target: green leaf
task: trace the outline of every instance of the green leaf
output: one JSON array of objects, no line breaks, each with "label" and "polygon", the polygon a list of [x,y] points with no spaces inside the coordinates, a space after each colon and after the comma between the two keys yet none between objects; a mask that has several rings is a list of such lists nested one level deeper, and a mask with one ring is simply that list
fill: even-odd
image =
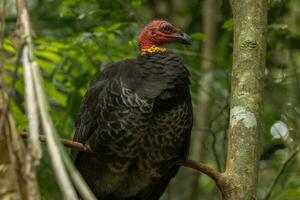
[{"label": "green leaf", "polygon": [[228,31],[233,31],[233,19],[231,18],[227,20],[226,20],[223,25],[222,28]]},{"label": "green leaf", "polygon": [[44,86],[45,90],[47,93],[49,100],[50,101],[56,102],[58,104],[62,106],[66,106],[67,98],[67,97],[56,89],[53,85],[53,84],[50,83],[46,81],[44,81]]},{"label": "green leaf", "polygon": [[53,62],[56,63],[56,64],[61,62],[61,57],[55,53],[48,51],[36,51],[35,54],[37,56]]},{"label": "green leaf", "polygon": [[275,23],[268,25],[268,30],[269,32],[273,32],[281,34],[285,34],[289,33],[289,29],[287,25],[286,24],[282,24]]},{"label": "green leaf", "polygon": [[202,41],[204,41],[206,39],[206,35],[200,32],[196,32],[190,35],[193,40]]},{"label": "green leaf", "polygon": [[16,54],[16,50],[13,45],[12,46],[11,40],[7,39],[6,38],[3,45],[3,49],[7,52],[12,54]]},{"label": "green leaf", "polygon": [[115,34],[111,33],[107,35],[108,39],[112,41],[114,41],[116,37],[115,38]]},{"label": "green leaf", "polygon": [[120,29],[120,27],[124,24],[122,23],[115,23],[117,24],[113,24],[111,27],[110,26],[108,30],[110,31],[114,31]]},{"label": "green leaf", "polygon": [[135,0],[131,2],[132,7],[136,9],[140,8],[142,4],[143,3],[139,0]]}]

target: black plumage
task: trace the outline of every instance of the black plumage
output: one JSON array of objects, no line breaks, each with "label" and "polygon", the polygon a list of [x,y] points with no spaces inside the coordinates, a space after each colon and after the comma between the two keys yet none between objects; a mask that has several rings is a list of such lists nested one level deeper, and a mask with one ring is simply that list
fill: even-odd
[{"label": "black plumage", "polygon": [[192,108],[189,87],[189,73],[180,58],[171,52],[159,52],[140,55],[135,59],[129,59],[118,62],[106,68],[95,78],[85,96],[76,125],[74,140],[83,143],[95,153],[91,154],[72,150],[71,155],[78,169],[99,200],[158,200],[167,186],[170,180],[178,171],[178,167],[174,162],[185,159],[187,154],[192,124]]}]

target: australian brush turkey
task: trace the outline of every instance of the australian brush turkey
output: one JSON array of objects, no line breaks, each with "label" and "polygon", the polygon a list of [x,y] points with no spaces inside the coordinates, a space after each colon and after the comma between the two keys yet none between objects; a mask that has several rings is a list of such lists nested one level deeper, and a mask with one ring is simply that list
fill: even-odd
[{"label": "australian brush turkey", "polygon": [[92,82],[84,98],[76,125],[75,135],[73,140],[84,144],[93,154],[73,150],[71,154],[76,166],[89,186],[99,200],[158,200],[167,186],[170,180],[178,171],[177,161],[186,159],[192,125],[192,107],[189,86],[189,74],[181,58],[161,47],[162,44],[173,43],[191,44],[190,37],[168,22],[163,20],[154,20],[144,28],[139,37],[139,47],[140,51],[136,58],[123,60],[106,67]]}]

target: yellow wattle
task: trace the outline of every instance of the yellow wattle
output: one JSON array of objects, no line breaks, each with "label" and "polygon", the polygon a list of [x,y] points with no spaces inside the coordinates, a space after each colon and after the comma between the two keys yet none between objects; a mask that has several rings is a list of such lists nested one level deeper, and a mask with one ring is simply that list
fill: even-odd
[{"label": "yellow wattle", "polygon": [[141,49],[141,55],[149,54],[154,53],[159,53],[167,51],[167,49],[165,48],[160,47],[156,46],[152,46],[149,48],[145,49]]}]

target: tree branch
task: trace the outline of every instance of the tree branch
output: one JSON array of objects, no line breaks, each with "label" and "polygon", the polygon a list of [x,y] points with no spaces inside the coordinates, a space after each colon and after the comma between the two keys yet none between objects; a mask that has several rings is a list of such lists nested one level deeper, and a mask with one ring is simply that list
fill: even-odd
[{"label": "tree branch", "polygon": [[299,148],[297,148],[297,149],[290,154],[290,155],[285,161],[281,167],[277,175],[271,184],[271,185],[266,195],[263,199],[264,200],[268,200],[270,197],[274,188],[276,185],[279,179],[285,170],[288,165],[295,157],[299,151]]},{"label": "tree branch", "polygon": [[[222,193],[223,194],[222,184],[221,182],[222,174],[219,172],[200,162],[199,162],[192,160],[182,160],[175,163],[178,165],[193,169],[195,170],[203,173],[210,177],[216,184]],[[76,150],[89,153],[93,153],[89,148],[85,147],[85,145],[81,143],[70,140],[64,139],[60,139],[61,143],[66,147]],[[29,136],[30,135],[26,132],[19,132],[20,136],[23,138],[28,138]],[[44,135],[40,135],[39,139],[43,142],[46,142],[46,139]]]},{"label": "tree branch", "polygon": [[223,189],[221,180],[222,178],[222,174],[219,172],[200,162],[199,162],[192,160],[182,160],[177,162],[178,165],[190,168],[203,173],[210,177],[215,182],[217,186],[223,194]]},{"label": "tree branch", "polygon": [[[60,140],[62,144],[66,147],[76,150],[86,152],[93,153],[81,143],[70,140],[62,139]],[[30,135],[26,132],[19,132],[20,136],[24,138],[28,138],[29,136]],[[39,137],[40,141],[45,142],[46,142],[46,139],[44,135],[40,135]]]}]

